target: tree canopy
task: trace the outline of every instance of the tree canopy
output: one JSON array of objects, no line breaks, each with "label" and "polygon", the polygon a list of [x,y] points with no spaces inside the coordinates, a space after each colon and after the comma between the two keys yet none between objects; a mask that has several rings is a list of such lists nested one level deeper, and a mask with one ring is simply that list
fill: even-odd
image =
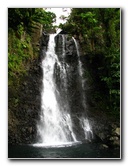
[{"label": "tree canopy", "polygon": [[44,29],[47,30],[51,29],[52,28],[52,24],[55,20],[56,19],[56,15],[54,13],[50,12],[46,12],[44,9],[40,8],[9,8],[8,11],[8,24],[9,28],[11,28],[15,30],[18,30],[20,26],[23,26],[26,31],[30,32],[36,23],[38,23],[42,24]]},{"label": "tree canopy", "polygon": [[32,61],[35,56],[36,58],[36,52],[38,49],[34,41],[38,40],[37,42],[39,43],[39,33],[40,33],[42,29],[46,32],[50,32],[54,28],[52,24],[56,19],[56,15],[55,14],[51,12],[47,12],[42,8],[9,8],[8,11],[8,32],[9,30],[8,37],[8,63],[9,85],[13,80],[15,78],[19,79],[18,78],[19,75],[23,75],[26,71],[28,67],[27,63]]}]

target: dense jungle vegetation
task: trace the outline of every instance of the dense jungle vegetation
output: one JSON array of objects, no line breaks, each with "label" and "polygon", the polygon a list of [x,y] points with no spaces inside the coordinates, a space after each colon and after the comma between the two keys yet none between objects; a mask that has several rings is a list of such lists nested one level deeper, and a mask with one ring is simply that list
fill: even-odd
[{"label": "dense jungle vegetation", "polygon": [[54,13],[48,12],[41,8],[9,8],[8,11],[8,70],[9,82],[8,80],[9,87],[19,83],[20,79],[21,78],[26,74],[30,66],[29,66],[32,61],[36,58],[37,58],[39,51],[39,42],[42,31],[48,32],[52,30],[53,27],[52,24],[55,21],[56,17]]},{"label": "dense jungle vegetation", "polygon": [[84,55],[86,58],[87,63],[90,68],[90,75],[92,75],[93,81],[98,87],[99,91],[95,92],[93,100],[97,100],[97,106],[100,101],[105,100],[106,104],[102,109],[108,113],[116,118],[120,118],[120,9],[118,8],[72,8],[71,13],[67,19],[67,22],[64,24],[60,24],[60,28],[67,32],[73,35],[78,39]]},{"label": "dense jungle vegetation", "polygon": [[[118,8],[72,8],[71,13],[67,19],[67,22],[64,24],[60,24],[60,28],[73,36],[79,41],[84,56],[90,69],[89,75],[94,79],[91,81],[97,84],[98,90],[93,94],[94,98],[93,99],[97,102],[97,106],[103,99],[107,103],[104,106],[106,112],[113,115],[118,118],[120,117],[120,9]],[[20,84],[20,80],[26,75],[31,63],[34,59],[38,58],[39,48],[39,40],[43,29],[47,33],[55,31],[55,27],[51,24],[55,21],[56,17],[54,13],[48,12],[41,8],[9,8],[8,11],[8,79],[9,89],[15,89],[18,93],[18,88]],[[18,98],[14,97],[13,98],[9,98],[9,102],[13,102],[16,106],[18,103]]]},{"label": "dense jungle vegetation", "polygon": [[27,69],[29,68],[29,64],[33,59],[37,57],[39,49],[38,47],[39,41],[41,35],[42,29],[47,32],[51,31],[52,27],[53,28],[52,24],[55,20],[56,17],[54,13],[48,12],[41,8],[9,8],[8,11],[8,67],[9,81],[9,85],[13,84],[15,79],[22,75],[26,73]]}]

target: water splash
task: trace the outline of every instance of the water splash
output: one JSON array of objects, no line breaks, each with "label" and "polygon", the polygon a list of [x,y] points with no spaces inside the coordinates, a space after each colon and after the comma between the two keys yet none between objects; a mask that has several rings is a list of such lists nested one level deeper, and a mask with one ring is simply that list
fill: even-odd
[{"label": "water splash", "polygon": [[80,122],[82,127],[84,131],[86,141],[87,140],[91,140],[93,138],[93,134],[92,129],[89,123],[89,120],[87,118],[81,117]]}]

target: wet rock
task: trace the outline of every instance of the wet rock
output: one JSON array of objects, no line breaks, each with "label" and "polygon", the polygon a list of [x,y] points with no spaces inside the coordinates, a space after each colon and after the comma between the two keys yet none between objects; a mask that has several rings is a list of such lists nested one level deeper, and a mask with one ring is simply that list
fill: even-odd
[{"label": "wet rock", "polygon": [[49,39],[49,35],[44,33],[43,34],[41,40],[41,46],[47,46],[48,44]]},{"label": "wet rock", "polygon": [[[30,68],[28,72],[28,75],[24,76],[18,92],[18,104],[16,108],[12,107],[11,110],[14,113],[15,117],[14,119],[12,116],[12,120],[14,121],[10,121],[8,142],[11,143],[16,144],[23,143],[27,144],[28,143],[34,143],[36,138],[36,131],[35,133],[36,127],[36,121],[38,118],[40,110],[40,105],[41,101],[40,94],[41,96],[40,89],[40,88],[42,84],[42,74],[39,65],[39,63],[41,59],[37,60],[39,59],[33,61]],[[15,129],[14,127],[15,125]]]},{"label": "wet rock", "polygon": [[111,136],[109,140],[112,141],[116,141],[120,139],[116,136],[112,136],[112,138]]},{"label": "wet rock", "polygon": [[32,133],[33,129],[32,127],[29,127],[28,130],[30,134]]},{"label": "wet rock", "polygon": [[99,133],[98,136],[101,140],[104,140],[106,137],[104,133]]},{"label": "wet rock", "polygon": [[58,33],[60,34],[67,34],[67,32],[63,30]]},{"label": "wet rock", "polygon": [[113,133],[117,135],[118,136],[120,136],[120,128],[116,128]]},{"label": "wet rock", "polygon": [[120,146],[120,140],[118,139],[119,140],[114,140],[113,145],[116,146]]},{"label": "wet rock", "polygon": [[101,144],[100,148],[103,149],[108,149],[109,147],[109,146],[105,144]]},{"label": "wet rock", "polygon": [[[73,39],[71,39],[73,38],[67,35],[63,35],[59,34],[55,37],[56,46],[55,48],[56,54],[57,54],[60,61],[63,61],[65,58],[65,62],[69,63],[73,63],[77,61],[78,55],[77,57],[77,52],[75,44]],[[64,49],[65,51],[65,55],[63,56],[62,57]]]}]

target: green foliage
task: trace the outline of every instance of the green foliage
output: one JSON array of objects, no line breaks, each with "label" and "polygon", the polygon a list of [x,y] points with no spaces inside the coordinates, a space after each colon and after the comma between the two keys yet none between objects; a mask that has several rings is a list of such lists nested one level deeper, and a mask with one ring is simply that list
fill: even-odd
[{"label": "green foliage", "polygon": [[46,31],[50,29],[48,28],[52,28],[52,24],[55,20],[56,16],[54,13],[50,12],[46,12],[44,9],[40,8],[9,8],[8,11],[8,24],[9,28],[11,28],[15,30],[18,30],[20,34],[21,30],[20,27],[22,27],[26,32],[30,33],[34,30],[33,29],[37,28],[37,23],[39,23],[43,25],[43,27]]},{"label": "green foliage", "polygon": [[101,96],[103,96],[102,93],[108,94],[108,99],[109,107],[107,104],[107,106],[111,112],[116,111],[113,113],[119,116],[120,104],[120,9],[118,8],[72,8],[71,14],[68,18],[66,23],[62,25],[61,23],[60,28],[63,28],[62,29],[73,35],[77,35],[77,39],[78,38],[82,48],[86,55],[88,62],[90,65],[92,69],[92,71],[91,71],[96,79],[95,81],[99,83],[99,87],[103,82],[104,87],[105,88],[101,90]]},{"label": "green foliage", "polygon": [[33,63],[38,60],[39,56],[39,43],[42,31],[44,31],[48,32],[53,28],[52,23],[55,19],[55,14],[50,12],[46,12],[46,11],[40,8],[9,8],[8,11],[8,95],[9,93],[8,101],[9,109],[8,107],[9,127],[9,131],[14,134],[18,131],[19,125],[21,122],[21,118],[20,114],[17,113],[21,103],[25,103],[20,95],[21,89],[24,89],[24,85],[23,83],[29,73],[29,72],[32,66],[33,68]]},{"label": "green foliage", "polygon": [[36,55],[36,51],[37,49],[34,42],[37,40],[39,40],[38,35],[38,31],[40,32],[41,25],[43,25],[43,30],[48,31],[52,29],[53,28],[52,24],[55,20],[56,17],[54,13],[48,12],[41,8],[9,8],[8,11],[8,27],[9,31],[8,38],[8,69],[9,81],[9,85],[12,85],[14,80],[15,79],[19,80],[19,76],[22,76],[27,73],[28,68],[30,63]]},{"label": "green foliage", "polygon": [[19,78],[17,77],[21,76],[27,72],[27,65],[26,67],[28,60],[30,60],[32,57],[32,53],[33,53],[32,51],[33,49],[30,43],[30,39],[29,35],[26,35],[26,40],[22,40],[17,38],[15,33],[12,29],[12,31],[10,31],[8,38],[9,39],[8,42],[8,71],[9,81],[9,85],[11,85],[13,80],[14,79]]}]

